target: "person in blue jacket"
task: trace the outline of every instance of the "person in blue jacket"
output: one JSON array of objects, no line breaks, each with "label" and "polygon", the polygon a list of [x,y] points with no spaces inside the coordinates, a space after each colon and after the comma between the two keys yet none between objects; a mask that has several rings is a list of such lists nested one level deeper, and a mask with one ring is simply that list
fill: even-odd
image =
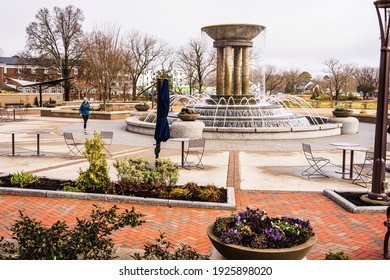
[{"label": "person in blue jacket", "polygon": [[84,133],[87,133],[86,129],[87,125],[88,117],[89,119],[90,109],[90,105],[88,101],[88,98],[85,97],[83,103],[80,105],[79,112],[82,117],[84,121]]}]

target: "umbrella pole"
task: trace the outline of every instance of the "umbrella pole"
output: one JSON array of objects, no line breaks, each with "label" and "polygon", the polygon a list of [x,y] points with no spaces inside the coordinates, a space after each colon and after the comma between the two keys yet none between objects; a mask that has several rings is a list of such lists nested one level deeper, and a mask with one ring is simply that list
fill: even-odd
[{"label": "umbrella pole", "polygon": [[160,148],[161,143],[160,141],[156,141],[155,149],[154,153],[155,151],[155,157],[156,161],[155,163],[155,167],[157,167],[157,159],[159,158]]}]

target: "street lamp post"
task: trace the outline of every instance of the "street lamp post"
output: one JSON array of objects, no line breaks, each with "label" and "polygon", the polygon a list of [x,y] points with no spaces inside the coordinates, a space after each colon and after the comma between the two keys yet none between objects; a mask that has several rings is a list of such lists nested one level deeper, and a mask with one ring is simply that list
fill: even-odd
[{"label": "street lamp post", "polygon": [[372,184],[372,188],[368,195],[369,199],[386,201],[389,199],[384,190],[385,173],[386,163],[387,126],[388,108],[389,82],[390,53],[389,39],[390,23],[389,18],[390,0],[379,0],[374,2],[378,17],[380,29],[381,49],[380,58],[378,93],[375,134],[373,175]]}]

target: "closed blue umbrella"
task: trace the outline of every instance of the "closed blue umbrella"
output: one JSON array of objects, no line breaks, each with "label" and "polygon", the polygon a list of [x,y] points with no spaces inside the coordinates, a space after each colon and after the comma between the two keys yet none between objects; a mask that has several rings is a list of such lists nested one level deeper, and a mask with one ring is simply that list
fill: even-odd
[{"label": "closed blue umbrella", "polygon": [[156,143],[155,152],[156,160],[158,159],[160,151],[160,146],[161,142],[166,142],[170,137],[170,131],[168,121],[167,119],[170,107],[169,92],[169,83],[167,79],[162,80],[164,81],[159,80],[157,85],[158,89],[157,98],[157,118],[154,136]]}]

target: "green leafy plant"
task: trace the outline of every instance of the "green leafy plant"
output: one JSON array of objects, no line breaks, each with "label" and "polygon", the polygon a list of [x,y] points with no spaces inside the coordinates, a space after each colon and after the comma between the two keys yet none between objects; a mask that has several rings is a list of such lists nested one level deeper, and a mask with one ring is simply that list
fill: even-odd
[{"label": "green leafy plant", "polygon": [[335,252],[337,253],[330,252],[325,255],[325,260],[350,260],[350,259],[344,252],[340,251],[341,252]]},{"label": "green leafy plant", "polygon": [[195,114],[195,111],[189,108],[183,107],[180,112],[180,114]]},{"label": "green leafy plant", "polygon": [[65,185],[62,189],[61,191],[68,192],[83,192],[76,186]]},{"label": "green leafy plant", "polygon": [[221,196],[219,188],[213,184],[209,184],[204,187],[200,189],[199,198],[200,196],[201,200],[211,202],[219,202],[221,198]]},{"label": "green leafy plant", "polygon": [[158,193],[163,192],[165,188],[173,186],[179,180],[179,171],[177,166],[169,159],[165,159],[161,158],[157,159],[157,167],[152,167],[149,161],[141,158],[133,158],[131,157],[124,160],[116,160],[113,166],[116,168],[119,185],[122,193],[133,192],[137,192],[145,190]]},{"label": "green leafy plant", "polygon": [[55,100],[50,97],[48,101],[46,102],[49,104],[56,104],[56,100]]},{"label": "green leafy plant", "polygon": [[21,171],[14,174],[12,176],[10,180],[11,184],[18,187],[23,188],[31,185],[39,181],[39,177],[34,175],[33,174]]},{"label": "green leafy plant", "polygon": [[145,174],[149,167],[150,163],[146,160],[142,158],[134,158],[130,157],[123,160],[116,160],[113,165],[116,170],[119,185],[122,193],[132,192],[136,192],[142,190]]},{"label": "green leafy plant", "polygon": [[191,193],[190,190],[186,189],[182,187],[175,187],[171,189],[169,193],[169,198],[176,199],[185,199],[189,197]]},{"label": "green leafy plant", "polygon": [[33,106],[34,104],[37,108],[39,106],[38,97],[36,97],[35,96]]},{"label": "green leafy plant", "polygon": [[77,188],[83,192],[93,192],[106,193],[109,188],[111,188],[111,183],[109,175],[109,170],[107,166],[107,162],[106,157],[103,151],[104,143],[100,134],[96,131],[94,131],[94,137],[91,139],[86,139],[85,144],[85,149],[83,153],[86,157],[89,163],[88,169],[84,171],[80,168],[79,171],[79,175],[76,180],[76,184]]},{"label": "green leafy plant", "polygon": [[65,222],[59,221],[55,222],[51,227],[46,227],[39,221],[33,219],[19,211],[19,218],[11,229],[15,243],[0,238],[0,259],[39,260],[75,260],[79,259],[90,260],[106,260],[115,258],[113,249],[114,245],[112,240],[109,236],[115,231],[126,226],[137,227],[146,221],[142,221],[143,214],[136,212],[134,208],[118,213],[119,209],[115,205],[108,210],[104,210],[95,204],[89,218],[85,219],[81,219],[77,218],[77,224],[71,229]]},{"label": "green leafy plant", "polygon": [[144,248],[144,254],[142,255],[138,253],[130,256],[136,260],[209,260],[210,255],[201,255],[194,249],[192,247],[182,243],[180,243],[180,248],[176,249],[174,252],[170,252],[170,250],[174,249],[171,243],[166,240],[166,234],[160,232],[160,237],[156,238],[156,242],[157,243],[153,244],[148,241]]},{"label": "green leafy plant", "polygon": [[199,194],[201,190],[201,188],[196,182],[190,181],[191,182],[187,182],[184,186],[184,188],[188,189],[191,193],[195,194]]},{"label": "green leafy plant", "polygon": [[338,105],[334,107],[334,111],[352,111],[348,109],[346,109],[344,104],[339,104],[341,105]]},{"label": "green leafy plant", "polygon": [[214,234],[225,244],[233,244],[240,245],[252,248],[287,248],[299,245],[305,243],[314,233],[309,221],[305,221],[295,218],[286,217],[278,218],[268,216],[264,210],[246,208],[246,210],[238,213],[234,213],[230,216],[226,217],[218,217],[214,223],[213,230]]}]

